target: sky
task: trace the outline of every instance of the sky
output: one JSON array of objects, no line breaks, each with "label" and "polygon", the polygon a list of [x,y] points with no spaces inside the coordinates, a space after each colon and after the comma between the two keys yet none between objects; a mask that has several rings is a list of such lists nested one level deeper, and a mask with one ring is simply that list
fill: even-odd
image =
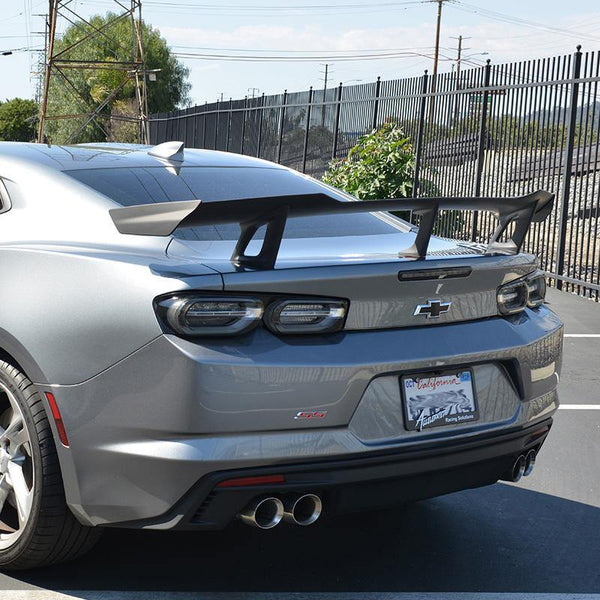
[{"label": "sky", "polygon": [[[267,94],[323,87],[324,64],[328,62],[328,85],[374,81],[379,75],[384,79],[411,77],[432,69],[437,3],[429,0],[152,0],[144,0],[143,18],[158,29],[174,52],[187,55],[182,60],[190,70],[192,104],[212,102],[221,97],[235,99],[263,92]],[[501,2],[486,0],[451,0],[443,4],[439,72],[450,71],[455,63],[457,36],[463,35],[464,68],[481,64],[488,58],[494,64],[573,52],[579,42],[586,51],[600,50],[600,3],[596,0],[505,0]],[[43,29],[43,18],[37,15],[47,11],[48,0],[0,0],[0,51],[15,50],[11,56],[0,56],[0,98],[34,97],[36,80],[31,74],[38,69],[38,54],[18,49],[43,47],[43,37],[35,34]],[[70,7],[85,16],[115,10],[115,0],[72,0]],[[222,54],[238,57],[267,56],[312,58],[312,62],[236,61],[205,57]],[[373,54],[386,54],[392,57],[373,59]],[[369,60],[357,60],[355,55],[369,56]],[[201,53],[205,58],[188,56]]]}]

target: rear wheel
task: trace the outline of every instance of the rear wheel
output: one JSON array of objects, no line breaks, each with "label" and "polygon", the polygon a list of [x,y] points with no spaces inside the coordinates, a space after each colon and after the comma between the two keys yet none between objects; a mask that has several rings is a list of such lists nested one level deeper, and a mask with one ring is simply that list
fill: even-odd
[{"label": "rear wheel", "polygon": [[0,569],[25,569],[73,559],[90,549],[100,536],[100,530],[81,525],[67,507],[55,444],[41,396],[34,385],[20,370],[4,361],[0,361]]}]

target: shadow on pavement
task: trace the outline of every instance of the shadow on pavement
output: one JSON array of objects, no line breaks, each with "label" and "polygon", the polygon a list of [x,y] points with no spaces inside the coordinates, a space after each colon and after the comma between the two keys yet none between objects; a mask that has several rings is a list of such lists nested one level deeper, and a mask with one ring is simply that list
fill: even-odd
[{"label": "shadow on pavement", "polygon": [[91,553],[79,561],[14,576],[31,585],[60,590],[116,590],[289,591],[370,591],[545,592],[600,593],[600,508],[502,484],[417,503],[402,510],[338,517],[307,528],[280,527],[263,533],[237,524],[223,532],[205,533],[107,530],[102,542]]}]

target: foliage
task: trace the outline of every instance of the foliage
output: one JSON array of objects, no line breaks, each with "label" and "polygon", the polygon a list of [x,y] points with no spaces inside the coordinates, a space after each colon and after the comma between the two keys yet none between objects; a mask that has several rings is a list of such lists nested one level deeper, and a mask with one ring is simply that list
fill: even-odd
[{"label": "foliage", "polygon": [[29,99],[15,98],[4,103],[0,102],[0,141],[20,141],[27,142],[31,141],[35,138],[38,107],[34,101]]},{"label": "foliage", "polygon": [[[411,197],[413,193],[415,154],[409,137],[405,135],[403,128],[393,121],[387,121],[382,127],[360,138],[358,142],[350,151],[347,158],[331,162],[330,167],[323,177],[323,181],[364,200]],[[457,211],[443,211],[434,228],[434,233],[450,236],[461,232],[464,224],[464,217]],[[420,192],[424,197],[440,195],[434,183],[420,176]],[[409,221],[411,214],[407,211],[396,211],[396,215]]]},{"label": "foliage", "polygon": [[390,122],[384,124],[381,128],[361,137],[358,142],[350,151],[347,158],[332,161],[323,178],[325,182],[364,200],[387,198],[409,197],[412,193],[415,161],[415,156],[410,139],[397,124]]},{"label": "foliage", "polygon": [[[132,142],[137,141],[137,125],[122,119],[135,116],[135,81],[125,69],[65,69],[65,73],[71,81],[75,89],[57,72],[50,81],[48,115],[78,115],[89,111],[89,106],[97,106],[105,102],[112,91],[121,86],[120,90],[102,111],[101,126],[94,123],[85,124],[83,117],[47,121],[46,134],[55,143],[63,143],[76,133],[72,142],[89,141],[115,141]],[[56,43],[56,54],[65,51],[61,58],[67,60],[90,61],[97,60],[115,62],[132,60],[131,23],[128,19],[121,19],[105,29],[105,34],[85,39],[92,29],[100,29],[116,16],[112,12],[102,16],[98,15],[91,18],[88,24],[77,23],[67,28],[63,36]],[[146,66],[146,70],[161,69],[156,74],[156,81],[147,81],[149,113],[171,111],[188,103],[190,85],[187,81],[189,70],[174,57],[157,29],[143,22],[142,29]],[[73,49],[66,49],[81,40]]]}]

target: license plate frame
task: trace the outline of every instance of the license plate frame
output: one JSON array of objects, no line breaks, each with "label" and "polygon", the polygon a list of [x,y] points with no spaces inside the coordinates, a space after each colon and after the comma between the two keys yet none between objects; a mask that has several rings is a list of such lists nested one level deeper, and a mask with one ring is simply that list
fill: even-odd
[{"label": "license plate frame", "polygon": [[[456,427],[473,423],[479,420],[479,409],[474,380],[473,370],[468,367],[438,372],[423,372],[400,376],[399,380],[405,428],[409,431],[423,431],[442,426],[451,426]],[[420,395],[421,399],[415,397]]]}]

